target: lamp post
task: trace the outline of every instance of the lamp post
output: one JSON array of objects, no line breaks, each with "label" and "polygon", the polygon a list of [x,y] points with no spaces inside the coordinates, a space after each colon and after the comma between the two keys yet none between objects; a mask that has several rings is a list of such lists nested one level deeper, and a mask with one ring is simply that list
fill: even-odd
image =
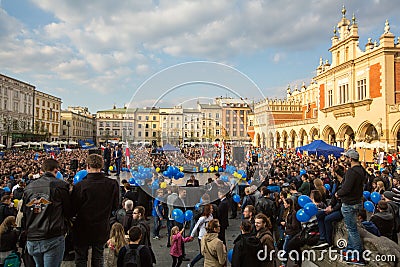
[{"label": "lamp post", "polygon": [[68,121],[66,125],[67,127],[67,134],[68,134],[67,139],[67,143],[69,146],[69,140],[70,142],[69,138],[70,140],[70,122]]},{"label": "lamp post", "polygon": [[9,139],[10,139],[10,134],[12,123],[12,118],[9,114],[8,116],[4,118],[4,123],[7,130],[6,143],[6,147],[9,148],[11,147],[11,143]]}]

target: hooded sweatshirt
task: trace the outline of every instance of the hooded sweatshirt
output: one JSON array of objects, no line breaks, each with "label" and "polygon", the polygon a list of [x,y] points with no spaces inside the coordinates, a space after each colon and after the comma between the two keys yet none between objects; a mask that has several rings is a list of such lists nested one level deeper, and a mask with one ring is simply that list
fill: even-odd
[{"label": "hooded sweatshirt", "polygon": [[222,267],[225,265],[227,257],[227,253],[226,248],[222,241],[218,238],[218,233],[206,233],[201,240],[201,252],[204,257],[204,267]]}]

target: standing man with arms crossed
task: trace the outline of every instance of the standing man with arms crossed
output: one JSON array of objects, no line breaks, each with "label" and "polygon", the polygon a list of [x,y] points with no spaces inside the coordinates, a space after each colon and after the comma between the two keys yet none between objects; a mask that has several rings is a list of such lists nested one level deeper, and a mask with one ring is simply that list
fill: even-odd
[{"label": "standing man with arms crossed", "polygon": [[109,142],[104,150],[103,156],[104,158],[104,172],[106,176],[109,176],[109,169],[111,161],[111,156],[112,152],[111,151],[111,147]]},{"label": "standing man with arms crossed", "polygon": [[[357,215],[359,210],[362,209],[362,203],[363,189],[366,178],[366,172],[359,162],[359,154],[355,149],[350,149],[343,154],[346,158],[346,162],[350,164],[350,168],[346,171],[341,189],[336,192],[335,196],[341,199],[342,203],[341,210],[348,233],[348,241],[345,259],[348,264],[365,265],[364,259],[361,258],[363,250],[362,242],[357,227]],[[349,252],[351,249],[351,255]]]},{"label": "standing man with arms crossed", "polygon": [[101,267],[104,265],[104,255],[103,257],[104,246],[109,237],[110,228],[109,221],[112,211],[117,210],[119,202],[119,187],[117,181],[106,177],[101,171],[104,163],[102,156],[96,154],[92,154],[87,157],[86,166],[88,173],[86,178],[74,186],[71,197],[76,220],[73,226],[75,257],[75,263],[77,267],[87,266],[88,250],[90,246],[92,249],[92,266]]},{"label": "standing man with arms crossed", "polygon": [[59,165],[57,161],[53,159],[47,159],[43,162],[42,169],[45,173],[38,179],[30,183],[24,190],[23,203],[22,209],[25,223],[24,228],[27,232],[27,249],[29,254],[33,256],[37,267],[61,266],[65,248],[65,235],[67,231],[66,219],[71,217],[71,202],[69,192],[69,185],[65,182],[56,178],[56,174],[59,169]]},{"label": "standing man with arms crossed", "polygon": [[121,147],[119,146],[117,146],[114,152],[114,157],[116,168],[116,176],[119,177],[121,169],[122,153]]}]

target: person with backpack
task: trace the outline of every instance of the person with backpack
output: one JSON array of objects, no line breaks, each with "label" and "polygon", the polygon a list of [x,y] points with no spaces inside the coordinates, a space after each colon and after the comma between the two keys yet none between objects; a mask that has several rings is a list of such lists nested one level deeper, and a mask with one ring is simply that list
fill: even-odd
[{"label": "person with backpack", "polygon": [[3,222],[0,226],[0,266],[21,266],[19,265],[7,265],[5,264],[17,263],[21,263],[19,256],[14,254],[17,252],[17,248],[18,234],[15,229],[16,225],[14,216],[7,216]]},{"label": "person with backpack", "polygon": [[173,261],[172,263],[172,267],[180,267],[181,264],[183,260],[183,256],[182,243],[189,242],[193,240],[193,237],[189,236],[184,238],[182,235],[184,231],[183,227],[180,231],[178,226],[174,226],[171,230],[171,237],[170,244],[171,242],[170,253]]},{"label": "person with backpack", "polygon": [[231,266],[234,267],[246,267],[244,266],[261,267],[263,263],[258,259],[257,255],[259,251],[264,249],[260,240],[253,234],[252,235],[253,229],[253,225],[249,221],[243,220],[240,227],[241,231],[241,235],[238,236],[234,242],[234,246],[233,251]]},{"label": "person with backpack", "polygon": [[138,226],[141,230],[142,232],[141,239],[139,244],[142,245],[146,245],[150,250],[154,264],[156,263],[156,259],[153,251],[151,246],[150,233],[150,227],[146,220],[145,219],[145,208],[141,206],[138,206],[134,208],[133,215],[133,224],[134,226]]},{"label": "person with backpack", "polygon": [[139,244],[142,239],[142,233],[141,229],[137,226],[133,226],[129,231],[129,244],[122,247],[119,252],[117,262],[117,267],[152,267],[153,265],[151,252],[148,246]]},{"label": "person with backpack", "polygon": [[7,194],[8,195],[4,195],[1,197],[0,210],[0,224],[3,222],[6,217],[10,216],[14,216],[16,215],[16,211],[14,207],[13,208],[13,204],[11,196]]},{"label": "person with backpack", "polygon": [[381,235],[391,239],[394,225],[394,218],[393,214],[388,211],[388,203],[383,200],[380,200],[377,205],[377,212],[374,213],[370,219],[370,221],[374,223],[377,227]]},{"label": "person with backpack", "polygon": [[120,250],[123,246],[127,245],[127,243],[123,226],[119,223],[114,223],[111,228],[110,234],[110,238],[107,242],[107,245],[109,249],[107,257],[105,264],[108,267],[112,267],[116,265],[118,256]]}]

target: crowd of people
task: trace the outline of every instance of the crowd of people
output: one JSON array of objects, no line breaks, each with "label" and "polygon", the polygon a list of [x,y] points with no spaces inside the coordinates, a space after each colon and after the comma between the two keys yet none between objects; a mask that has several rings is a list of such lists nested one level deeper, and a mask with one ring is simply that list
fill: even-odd
[{"label": "crowd of people", "polygon": [[[335,223],[343,220],[348,234],[347,251],[358,251],[346,256],[346,250],[341,252],[346,263],[361,265],[366,263],[359,257],[364,249],[357,227],[357,222],[374,235],[385,237],[397,243],[397,235],[400,230],[400,159],[395,154],[383,162],[366,165],[360,162],[358,151],[348,150],[340,158],[309,155],[301,155],[289,150],[271,150],[248,147],[248,154],[256,155],[257,163],[250,155],[249,162],[238,163],[226,161],[238,170],[246,170],[247,175],[243,178],[233,177],[225,181],[218,173],[211,178],[196,207],[186,205],[188,188],[201,186],[195,176],[191,176],[186,183],[187,187],[180,187],[170,183],[158,188],[151,198],[142,187],[133,186],[126,180],[121,181],[107,178],[109,166],[117,166],[116,175],[126,164],[121,148],[110,148],[102,156],[82,150],[63,151],[54,159],[44,152],[28,151],[7,151],[0,165],[2,183],[0,211],[0,263],[6,263],[13,251],[21,251],[25,266],[60,266],[62,260],[72,255],[77,266],[86,266],[88,259],[88,248],[92,249],[92,266],[128,266],[140,260],[142,266],[153,266],[157,261],[151,245],[151,239],[160,239],[161,229],[166,228],[167,243],[173,266],[180,266],[183,261],[190,260],[185,248],[185,243],[198,240],[199,251],[187,266],[194,266],[204,257],[204,266],[225,266],[229,257],[233,266],[272,266],[279,261],[276,256],[260,259],[257,253],[267,247],[268,251],[283,250],[287,255],[292,251],[300,251],[305,244],[317,249],[324,249],[335,246],[333,239]],[[151,148],[132,149],[130,164],[158,167],[166,166],[172,162],[180,164],[176,159],[190,155],[188,162],[206,163],[211,165],[219,163],[220,147],[216,146],[203,153],[196,147],[191,153],[189,148],[170,159],[164,154],[153,154]],[[228,255],[225,233],[229,226],[229,220],[239,217],[243,220],[234,243],[232,255]],[[308,196],[318,209],[317,213],[305,221],[300,221],[297,214],[301,207],[298,200],[302,196]],[[378,192],[381,198],[372,214],[363,209],[363,203],[367,201],[365,192]],[[73,176],[82,169],[88,170],[87,178],[73,185]],[[177,210],[184,214],[191,210],[193,216],[185,223],[177,217]],[[157,180],[161,184],[166,178],[157,173],[143,187],[150,186]],[[284,259],[278,262],[282,267],[289,263]],[[300,265],[303,259],[299,256],[294,263]],[[104,248],[105,243],[109,249],[104,259]],[[148,221],[151,215],[153,219],[153,230]],[[230,156],[230,148],[226,147],[225,153]],[[190,228],[186,234],[185,227]]]}]

